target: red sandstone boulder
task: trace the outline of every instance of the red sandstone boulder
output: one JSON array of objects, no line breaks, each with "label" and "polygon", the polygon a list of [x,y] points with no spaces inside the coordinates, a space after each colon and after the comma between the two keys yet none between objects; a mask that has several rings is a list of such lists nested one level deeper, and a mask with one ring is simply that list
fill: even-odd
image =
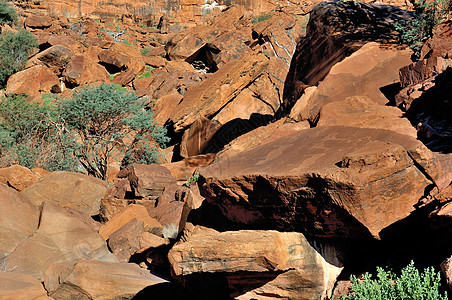
[{"label": "red sandstone boulder", "polygon": [[444,22],[437,27],[433,37],[426,41],[421,51],[421,59],[433,57],[452,58],[452,19]]},{"label": "red sandstone boulder", "polygon": [[390,226],[408,216],[424,193],[425,188],[440,176],[440,167],[433,155],[423,144],[408,136],[385,130],[355,128],[349,127],[320,127],[300,131],[219,161],[201,170],[201,194],[210,203],[219,207],[227,218],[233,222],[283,230],[304,230],[313,235],[327,237],[340,237],[379,238],[385,232],[390,232]]},{"label": "red sandstone boulder", "polygon": [[307,35],[299,41],[291,62],[291,66],[285,82],[284,95],[285,103],[282,111],[287,113],[302,94],[307,85],[315,85],[329,73],[331,67],[357,50],[363,45],[370,41],[397,44],[397,33],[393,28],[395,23],[411,16],[409,12],[402,10],[395,6],[380,4],[369,4],[358,2],[348,2],[326,1],[316,5],[312,10],[307,28]]},{"label": "red sandstone boulder", "polygon": [[18,72],[14,74],[8,79],[7,83],[6,94],[26,94],[30,96],[38,96],[42,93],[51,93],[49,92],[57,93],[61,92],[62,88],[59,80],[57,76],[48,68],[46,66],[38,65]]},{"label": "red sandstone boulder", "polygon": [[100,82],[110,82],[109,75],[105,68],[101,66],[94,61],[87,55],[75,55],[67,65],[62,75],[63,75],[64,81],[71,86],[77,86]]},{"label": "red sandstone boulder", "polygon": [[106,241],[114,232],[115,232],[127,224],[134,219],[137,219],[142,221],[144,225],[144,230],[157,234],[161,234],[162,226],[158,221],[151,217],[149,215],[145,207],[141,205],[136,204],[132,204],[125,209],[119,212],[112,217],[108,222],[104,224],[99,228],[99,232]]},{"label": "red sandstone boulder", "polygon": [[[218,232],[211,229],[204,230],[194,229],[195,233],[184,237],[184,241],[178,242],[170,251],[168,255],[174,275],[181,276],[188,288],[190,284],[190,277],[184,278],[185,276],[193,274],[200,276],[204,275],[204,282],[208,285],[208,274],[218,273],[220,277],[225,277],[231,289],[235,290],[234,297],[241,299],[251,299],[260,294],[274,295],[274,297],[296,299],[319,299],[330,295],[336,279],[342,269],[342,265],[338,257],[338,252],[331,246],[316,244],[315,248],[309,243],[301,233],[257,230],[253,231],[249,230]],[[218,290],[216,295],[220,297],[222,291]],[[253,286],[261,286],[255,289],[249,287]],[[299,282],[310,282],[306,285]],[[270,273],[276,274],[270,277]]]},{"label": "red sandstone boulder", "polygon": [[[51,47],[39,53],[34,56],[27,62],[26,67],[30,67],[34,65],[42,64],[50,68],[55,74],[60,75],[64,68],[70,61],[74,55],[73,51],[68,47],[64,45],[55,44]],[[71,43],[70,41],[67,43]]]},{"label": "red sandstone boulder", "polygon": [[[290,118],[296,121],[307,120],[314,124],[318,122],[323,117],[322,110],[326,104],[344,100],[348,97],[355,96],[365,96],[377,104],[384,105],[389,102],[380,88],[399,82],[399,68],[410,63],[411,50],[406,48],[401,50],[374,43],[368,43],[360,49],[331,68],[329,74],[319,83],[318,87],[315,91],[311,90],[301,97],[294,106],[290,114]],[[374,123],[370,118],[368,123]]]},{"label": "red sandstone boulder", "polygon": [[96,259],[110,261],[116,261],[116,258],[109,252],[106,244],[101,235],[87,222],[88,218],[80,218],[79,213],[55,205],[47,201],[43,206],[40,218],[39,228],[25,240],[19,244],[11,254],[4,259],[4,265],[8,270],[13,269],[13,272],[17,272],[34,276],[39,279],[42,279],[45,271],[51,263],[74,263],[81,259]]},{"label": "red sandstone boulder", "polygon": [[46,201],[62,206],[69,207],[91,215],[99,215],[100,201],[106,197],[108,189],[105,181],[79,173],[73,173],[65,171],[57,171],[49,174],[36,183],[23,190],[22,194],[31,200],[35,204],[39,205]]},{"label": "red sandstone boulder", "polygon": [[140,238],[144,231],[144,221],[134,218],[126,224],[114,232],[110,235],[108,241],[108,245],[112,252],[117,257],[119,262],[129,262],[131,256],[135,253],[141,249],[140,242]]},{"label": "red sandstone boulder", "polygon": [[23,274],[0,271],[0,298],[4,300],[49,300],[54,299],[47,296],[47,292],[46,291],[39,280],[31,276]]},{"label": "red sandstone boulder", "polygon": [[6,168],[0,168],[0,182],[13,188],[19,191],[21,191],[31,185],[37,182],[41,177],[40,175],[25,167],[18,165],[14,165]]},{"label": "red sandstone boulder", "polygon": [[[1,183],[0,184],[0,204],[1,208],[0,213],[0,259],[3,259],[12,253],[16,247],[30,236],[37,229],[39,221],[39,209],[17,191]],[[3,269],[9,271],[9,269]]]},{"label": "red sandstone boulder", "polygon": [[152,274],[148,271],[140,268],[138,265],[129,263],[116,263],[88,260],[82,260],[75,265],[72,272],[64,278],[61,278],[61,284],[50,296],[56,299],[70,299],[82,297],[86,297],[92,299],[131,299],[140,291],[149,286],[165,282],[167,281]]},{"label": "red sandstone boulder", "polygon": [[128,167],[129,172],[128,176],[131,188],[134,193],[136,197],[147,197],[151,199],[155,199],[159,197],[162,193],[165,187],[171,184],[176,183],[176,179],[172,176],[169,170],[159,165],[155,164],[150,165],[138,164],[133,164]]},{"label": "red sandstone boulder", "polygon": [[116,67],[121,72],[115,76],[112,82],[122,85],[125,85],[129,83],[139,74],[145,69],[145,64],[142,55],[133,47],[129,45],[122,43],[114,43],[110,48],[106,49],[99,53],[98,57],[100,62],[109,65]]},{"label": "red sandstone boulder", "polygon": [[34,29],[42,29],[50,27],[52,24],[52,19],[50,16],[36,15],[33,14],[28,16],[25,20],[24,25],[27,27]]}]

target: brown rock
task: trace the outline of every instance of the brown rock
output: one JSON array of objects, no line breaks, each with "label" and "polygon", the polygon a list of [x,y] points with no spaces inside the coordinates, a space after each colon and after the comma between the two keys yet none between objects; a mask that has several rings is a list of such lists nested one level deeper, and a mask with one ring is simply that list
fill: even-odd
[{"label": "brown rock", "polygon": [[169,185],[176,183],[176,179],[172,176],[169,170],[159,165],[155,164],[150,165],[138,164],[133,164],[128,167],[129,173],[129,179],[132,190],[136,197],[148,197],[151,199],[157,199],[162,193],[164,188]]},{"label": "brown rock", "polygon": [[122,71],[119,74],[115,76],[112,82],[122,85],[125,85],[129,83],[139,74],[145,69],[145,64],[142,55],[133,47],[129,45],[122,43],[116,43],[109,48],[99,53],[98,57],[100,62],[105,64],[114,66]]},{"label": "brown rock", "polygon": [[316,236],[374,237],[378,238],[384,230],[392,224],[406,217],[414,210],[414,206],[424,193],[424,189],[431,184],[430,178],[437,179],[440,173],[440,166],[432,154],[423,144],[408,136],[395,133],[387,130],[367,129],[347,127],[320,127],[301,131],[259,146],[213,164],[201,170],[201,194],[210,203],[218,206],[229,220],[237,223],[258,225],[283,230],[302,229]]},{"label": "brown rock", "polygon": [[115,231],[116,231],[131,221],[131,220],[136,219],[143,221],[145,230],[151,232],[161,232],[162,225],[158,221],[151,217],[149,215],[145,207],[141,205],[133,204],[127,207],[126,209],[114,215],[108,222],[101,226],[99,232],[106,241]]},{"label": "brown rock", "polygon": [[38,65],[18,72],[14,74],[8,79],[6,93],[9,94],[26,94],[30,96],[35,96],[41,94],[39,93],[61,92],[62,90],[60,82],[57,76],[48,68],[46,66]]},{"label": "brown rock", "polygon": [[77,86],[100,82],[110,82],[109,76],[107,71],[103,67],[96,63],[87,56],[85,55],[75,55],[66,67],[62,75],[63,75],[64,81],[71,86]]},{"label": "brown rock", "polygon": [[100,203],[102,199],[106,197],[108,189],[107,183],[99,179],[78,173],[73,173],[65,171],[58,171],[51,173],[38,182],[23,190],[22,194],[29,198],[33,203],[38,205],[46,201],[54,203],[61,206],[66,206],[91,215],[95,215],[99,214]]},{"label": "brown rock", "polygon": [[47,293],[40,281],[33,277],[28,275],[8,272],[0,271],[0,298],[6,300],[47,300],[54,299],[47,296]]},{"label": "brown rock", "polygon": [[399,72],[400,79],[402,87],[404,88],[408,86],[413,85],[420,83],[429,78],[439,74],[446,70],[448,67],[452,67],[452,58],[447,59],[440,57],[430,57],[429,59],[425,59],[411,64],[407,66],[402,67]]},{"label": "brown rock", "polygon": [[129,263],[114,263],[90,260],[82,260],[76,264],[71,274],[65,278],[65,279],[55,292],[49,294],[56,299],[75,299],[72,297],[77,297],[77,299],[131,299],[140,291],[149,286],[167,281],[154,275],[150,274],[147,270],[141,269],[138,265]]},{"label": "brown rock", "polygon": [[163,238],[151,233],[147,232],[143,232],[140,237],[139,241],[140,247],[140,251],[139,249],[138,253],[142,253],[150,248],[156,248],[165,245],[169,245],[170,243],[169,239],[167,238]]},{"label": "brown rock", "polygon": [[126,224],[111,234],[108,240],[108,244],[114,255],[118,258],[119,262],[129,262],[130,257],[135,253],[141,249],[140,242],[140,237],[144,231],[144,221],[134,218]]},{"label": "brown rock", "polygon": [[[301,233],[252,230],[217,232],[211,230],[193,234],[184,242],[177,243],[170,251],[168,256],[173,272],[180,277],[192,274],[221,273],[228,279],[230,287],[238,287],[238,294],[244,293],[245,288],[250,282],[259,283],[262,287],[250,292],[238,299],[251,299],[246,296],[258,294],[262,291],[272,295],[285,295],[292,299],[316,299],[330,295],[335,281],[342,269],[338,256],[338,252],[330,246],[321,245],[315,250]],[[282,273],[280,278],[265,285],[261,283],[269,282],[267,272],[289,271],[294,269],[296,274]],[[284,287],[294,287],[301,282],[310,281],[308,286],[300,285],[293,290],[288,289],[284,292]],[[241,276],[237,279],[236,272],[240,272]],[[277,285],[283,282],[282,287]]]},{"label": "brown rock", "polygon": [[46,270],[43,277],[43,281],[45,288],[49,294],[55,291],[68,275],[72,272],[75,263],[71,263],[65,262],[67,263],[52,263]]},{"label": "brown rock", "polygon": [[[284,96],[285,101],[283,111],[287,113],[301,96],[304,89],[303,85],[315,85],[329,73],[331,67],[351,54],[369,41],[376,41],[380,43],[388,43],[397,44],[397,33],[393,29],[394,23],[410,17],[410,13],[394,6],[379,4],[372,4],[345,2],[326,1],[318,4],[313,9],[307,27],[307,35],[298,42],[285,83]],[[355,70],[360,70],[367,65],[364,63],[361,68]],[[363,19],[358,16],[371,16]]]},{"label": "brown rock", "polygon": [[0,168],[0,182],[13,188],[17,190],[17,191],[21,191],[27,187],[37,182],[41,177],[40,175],[36,173],[25,167],[18,165],[13,165],[6,168]]},{"label": "brown rock", "polygon": [[398,71],[401,67],[410,63],[411,50],[407,49],[400,50],[375,43],[369,43],[339,63],[332,67],[329,73],[315,91],[310,90],[310,97],[301,97],[299,101],[303,102],[299,105],[295,105],[290,113],[290,118],[297,121],[302,120],[308,120],[312,123],[316,123],[321,115],[322,108],[329,103],[345,100],[349,96],[365,96],[370,98],[374,102],[381,105],[385,105],[388,100],[379,88],[398,82],[399,78]]},{"label": "brown rock", "polygon": [[160,56],[148,56],[144,57],[144,62],[148,65],[153,66],[151,67],[158,68],[163,67],[166,65],[167,61],[166,59]]},{"label": "brown rock", "polygon": [[446,280],[449,290],[452,290],[452,258],[449,257],[441,263],[441,269],[443,274],[446,279]]},{"label": "brown rock", "polygon": [[27,17],[24,24],[27,27],[35,29],[35,28],[42,29],[50,27],[52,24],[52,19],[50,16],[36,15],[32,14]]},{"label": "brown rock", "polygon": [[116,258],[109,252],[106,244],[98,232],[77,215],[66,209],[55,205],[47,201],[43,206],[40,221],[40,225],[36,232],[16,247],[16,249],[9,256],[5,258],[4,262],[7,269],[14,268],[13,272],[23,273],[31,275],[41,280],[45,272],[51,263],[74,263],[81,259],[95,259],[111,261],[116,261]]},{"label": "brown rock", "polygon": [[124,199],[127,192],[131,191],[131,190],[128,178],[124,178],[108,188],[108,193],[107,197],[101,200],[100,209],[100,215],[104,221],[108,221],[115,213],[124,209],[129,204],[130,200]]},{"label": "brown rock", "polygon": [[[59,75],[65,67],[70,61],[74,55],[73,51],[69,47],[62,45],[56,44],[51,47],[39,53],[34,56],[27,62],[26,67],[30,67],[34,65],[42,64],[50,68],[55,74]],[[74,41],[68,41],[68,44],[72,43]]]},{"label": "brown rock", "polygon": [[355,96],[353,97],[349,97],[342,101],[329,103],[323,106],[320,118],[317,124],[317,127],[326,126],[346,126],[364,128],[389,129],[398,133],[408,135],[414,138],[417,138],[417,130],[413,127],[408,119],[404,118],[402,111],[397,108],[393,107],[379,105],[375,103],[369,98],[365,96]]},{"label": "brown rock", "polygon": [[[0,213],[0,260],[9,255],[14,249],[37,229],[39,220],[39,209],[15,190],[0,183],[0,204],[1,208]],[[4,270],[11,271],[8,269],[2,269]]]},{"label": "brown rock", "polygon": [[181,143],[180,148],[180,155],[184,157],[194,156],[200,154],[204,150],[208,143],[214,135],[221,127],[221,123],[214,121],[212,121],[202,116],[194,122],[184,133]]},{"label": "brown rock", "polygon": [[174,92],[161,97],[153,103],[153,110],[155,113],[155,118],[158,125],[164,126],[166,122],[170,119],[172,114],[177,106],[179,104],[183,97],[181,94]]},{"label": "brown rock", "polygon": [[230,62],[218,71],[199,84],[191,88],[186,92],[182,101],[177,107],[174,114],[171,119],[174,124],[175,131],[180,131],[189,127],[201,116],[209,118],[220,111],[224,105],[232,100],[244,89],[258,77],[263,74],[268,65],[268,59],[262,54],[249,54]]},{"label": "brown rock", "polygon": [[451,58],[452,56],[452,20],[447,20],[438,26],[435,31],[433,37],[426,41],[422,48],[421,53],[421,59],[432,57],[436,57]]}]

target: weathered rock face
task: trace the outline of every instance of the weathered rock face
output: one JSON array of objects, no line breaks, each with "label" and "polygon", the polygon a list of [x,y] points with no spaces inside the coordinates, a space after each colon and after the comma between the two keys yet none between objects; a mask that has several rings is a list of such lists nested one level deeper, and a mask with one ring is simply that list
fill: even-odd
[{"label": "weathered rock face", "polygon": [[[323,116],[322,109],[326,104],[344,100],[348,97],[355,96],[364,96],[376,104],[385,105],[389,101],[380,89],[386,86],[399,82],[399,69],[404,66],[410,63],[411,50],[407,48],[398,49],[392,46],[384,45],[380,45],[376,43],[368,43],[351,55],[332,67],[328,75],[319,84],[317,89],[311,88],[307,89],[305,94],[299,99],[292,109],[290,114],[290,118],[296,121],[309,120],[311,124],[317,123]],[[382,118],[387,118],[390,123],[393,120],[400,123],[394,113],[390,113],[391,109],[386,109],[387,113],[382,114]],[[370,112],[367,118],[370,124],[375,123]],[[363,116],[366,114],[366,110],[362,110]],[[336,124],[341,124],[340,118]],[[346,120],[342,125],[348,125]],[[380,108],[380,113],[384,110]]]},{"label": "weathered rock face", "polygon": [[137,219],[142,221],[144,225],[144,229],[151,232],[161,232],[162,227],[160,223],[154,219],[150,217],[145,207],[141,205],[133,204],[121,211],[116,214],[106,223],[100,227],[99,232],[106,241],[115,231],[116,231],[134,219]]},{"label": "weathered rock face", "polygon": [[393,26],[395,22],[410,17],[409,13],[394,6],[379,4],[369,4],[353,2],[327,1],[315,6],[312,10],[307,28],[307,35],[299,41],[291,63],[291,67],[285,81],[284,96],[285,101],[283,111],[287,112],[301,95],[307,85],[315,85],[327,75],[331,67],[351,54],[367,42],[372,41],[397,44],[397,36]]},{"label": "weathered rock face", "polygon": [[[227,277],[231,276],[229,283],[232,288],[238,288],[237,292],[238,296],[251,287],[237,281],[238,286],[234,286],[234,272],[241,272],[242,276],[247,278],[248,282],[259,286],[258,282],[270,281],[267,272],[273,273],[276,278],[280,277],[277,281],[285,283],[279,289],[275,286],[260,287],[269,294],[281,296],[285,294],[292,299],[322,299],[332,291],[333,284],[342,269],[338,254],[335,249],[328,247],[315,249],[305,238],[301,233],[266,231],[250,231],[224,232],[220,233],[213,230],[199,230],[185,240],[177,244],[171,249],[168,255],[172,268],[175,274],[183,277],[191,274],[220,273]],[[301,281],[306,283],[293,290],[281,291],[286,287],[300,283]],[[295,275],[288,274],[289,270],[295,270]],[[256,289],[255,293],[260,294]],[[275,275],[283,273],[277,277]],[[281,277],[285,277],[283,281]]]},{"label": "weathered rock face", "polygon": [[63,75],[64,81],[69,85],[73,87],[83,85],[99,82],[109,82],[109,76],[107,71],[101,66],[94,61],[87,55],[75,55],[66,67],[62,75]]},{"label": "weathered rock face", "polygon": [[394,223],[408,216],[414,210],[414,206],[423,195],[424,191],[440,173],[440,165],[429,150],[421,143],[410,137],[385,130],[367,129],[347,127],[320,127],[301,131],[212,164],[201,171],[201,194],[211,203],[220,207],[226,217],[236,223],[276,229],[305,231],[312,235],[330,237],[357,237],[362,238],[379,237],[382,231]]},{"label": "weathered rock face", "polygon": [[0,263],[22,242],[35,232],[38,226],[39,218],[39,211],[38,207],[34,205],[27,199],[23,197],[20,193],[9,187],[0,183],[0,202],[1,206],[0,215]]},{"label": "weathered rock face", "polygon": [[0,271],[0,298],[6,300],[27,300],[31,299],[36,300],[48,300],[53,299],[47,296],[47,293],[40,281],[33,277],[28,275],[8,272]]},{"label": "weathered rock face", "polygon": [[26,67],[30,67],[34,65],[44,65],[51,69],[56,75],[60,75],[62,71],[65,67],[70,61],[74,55],[74,52],[68,47],[64,45],[57,44],[41,52],[34,56],[27,62]]},{"label": "weathered rock face", "polygon": [[65,262],[74,263],[80,259],[96,259],[112,261],[116,261],[116,258],[108,251],[106,243],[98,232],[88,223],[79,217],[79,213],[60,207],[46,201],[43,206],[40,221],[39,228],[25,240],[18,245],[10,255],[5,258],[3,266],[7,269],[13,269],[13,272],[25,273],[42,280],[44,272],[51,263],[61,263]]},{"label": "weathered rock face", "polygon": [[133,164],[128,167],[129,173],[129,181],[133,191],[136,197],[148,197],[151,199],[155,199],[159,197],[162,193],[165,187],[165,186],[176,183],[176,179],[172,176],[169,170],[159,165],[155,164],[151,165],[137,164]]},{"label": "weathered rock face", "polygon": [[38,205],[45,201],[49,201],[58,205],[68,207],[93,215],[99,214],[100,203],[102,199],[106,197],[108,189],[107,183],[99,179],[82,174],[63,171],[59,171],[51,173],[38,182],[30,186],[22,191],[23,195],[30,199],[31,202]]},{"label": "weathered rock face", "polygon": [[421,58],[424,59],[432,57],[436,57],[451,58],[452,56],[452,21],[449,20],[444,22],[437,27],[433,37],[428,40],[424,45],[421,52]]},{"label": "weathered rock face", "polygon": [[62,279],[62,283],[50,296],[56,299],[74,299],[74,297],[78,299],[132,299],[135,295],[146,287],[168,281],[154,275],[134,264],[124,263],[114,263],[89,260],[80,261],[75,265],[73,270],[67,277]]},{"label": "weathered rock face", "polygon": [[37,182],[41,177],[40,175],[25,167],[18,165],[14,165],[6,168],[0,168],[0,182],[13,188],[19,191],[21,191],[27,187]]},{"label": "weathered rock face", "polygon": [[8,80],[6,94],[26,94],[30,96],[39,96],[40,92],[45,93],[56,92],[60,92],[62,91],[59,79],[50,69],[45,66],[38,65],[13,74]]}]

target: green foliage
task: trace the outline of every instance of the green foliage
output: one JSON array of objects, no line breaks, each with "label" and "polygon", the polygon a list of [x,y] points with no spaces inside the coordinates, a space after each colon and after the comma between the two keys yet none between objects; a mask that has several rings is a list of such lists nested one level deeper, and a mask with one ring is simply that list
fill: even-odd
[{"label": "green foliage", "polygon": [[422,45],[427,39],[433,35],[434,30],[438,24],[442,22],[447,15],[451,12],[452,6],[452,0],[435,0],[427,2],[426,0],[421,0],[416,2],[415,17],[412,19],[396,23],[395,27],[398,32],[399,30],[401,42],[410,46],[415,52],[419,52]]},{"label": "green foliage", "polygon": [[156,76],[156,75],[152,73],[152,72],[156,69],[148,65],[146,65],[145,70],[145,72],[139,75],[138,78],[150,78]]},{"label": "green foliage", "polygon": [[142,56],[146,56],[154,47],[150,46],[151,47],[146,47],[141,49],[141,54]]},{"label": "green foliage", "polygon": [[123,43],[131,46],[131,44],[128,40],[124,39],[126,40],[123,40]]},{"label": "green foliage", "polygon": [[197,169],[194,174],[192,174],[188,180],[184,183],[185,186],[190,187],[191,183],[193,182],[197,182],[199,178],[199,172]]},{"label": "green foliage", "polygon": [[17,16],[16,12],[14,8],[11,4],[4,0],[0,0],[0,24],[7,24],[11,25],[17,22]]},{"label": "green foliage", "polygon": [[7,31],[0,36],[0,85],[4,85],[9,77],[14,73],[22,68],[27,60],[29,55],[33,52],[33,49],[38,47],[38,44],[36,40],[30,32],[23,30],[16,32]]},{"label": "green foliage", "polygon": [[73,142],[72,137],[65,132],[64,121],[59,117],[57,107],[49,101],[45,101],[42,105],[26,102],[24,95],[14,95],[2,98],[0,104],[0,142],[1,166],[7,166],[13,164],[19,164],[29,168],[40,167],[51,171],[60,170],[65,170],[74,171],[77,166],[77,161],[72,155],[72,148]]},{"label": "green foliage", "polygon": [[267,20],[271,18],[271,15],[265,14],[263,14],[258,17],[251,20],[251,23],[254,24],[259,23],[259,22]]},{"label": "green foliage", "polygon": [[433,268],[426,268],[422,274],[414,267],[414,263],[412,260],[409,265],[402,270],[400,277],[396,277],[392,272],[384,270],[383,268],[377,267],[377,278],[373,279],[369,273],[365,273],[359,281],[355,276],[351,275],[352,289],[352,294],[346,297],[342,294],[341,300],[366,300],[370,299],[387,300],[409,299],[430,300],[447,300],[447,294],[441,295],[438,290],[440,285],[440,272],[436,273]]},{"label": "green foliage", "polygon": [[110,81],[113,81],[114,77],[115,79],[116,74],[109,74],[109,77]]},{"label": "green foliage", "polygon": [[[108,161],[115,155],[124,157],[123,164],[129,164],[134,162],[143,163],[158,163],[160,159],[156,145],[163,145],[169,140],[166,136],[166,130],[156,123],[152,110],[145,110],[142,101],[134,94],[115,84],[102,84],[98,86],[89,86],[76,90],[72,98],[61,100],[61,115],[66,122],[68,128],[76,133],[76,144],[74,148],[74,153],[88,173],[102,179],[106,179]],[[133,138],[130,142],[126,141],[133,134]]]}]

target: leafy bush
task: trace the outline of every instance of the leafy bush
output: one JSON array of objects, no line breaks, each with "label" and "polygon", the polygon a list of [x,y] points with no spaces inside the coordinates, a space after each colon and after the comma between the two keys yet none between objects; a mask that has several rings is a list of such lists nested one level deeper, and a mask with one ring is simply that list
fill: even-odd
[{"label": "leafy bush", "polygon": [[0,24],[7,24],[11,25],[17,21],[17,15],[15,10],[11,4],[4,0],[0,0]]},{"label": "leafy bush", "polygon": [[412,260],[409,265],[402,270],[400,277],[396,277],[392,272],[383,270],[383,268],[377,267],[377,279],[372,279],[372,275],[365,273],[360,281],[355,276],[351,275],[352,289],[352,294],[347,297],[343,295],[340,299],[361,300],[376,299],[385,300],[408,299],[414,299],[437,300],[448,299],[445,293],[442,297],[438,291],[440,284],[440,272],[436,273],[433,268],[426,268],[422,274],[414,267],[414,263]]},{"label": "leafy bush", "polygon": [[4,85],[9,76],[22,68],[27,60],[29,55],[33,52],[34,48],[38,48],[38,43],[31,33],[25,30],[21,30],[17,32],[8,31],[0,35],[0,84]]},{"label": "leafy bush", "polygon": [[40,105],[26,102],[24,95],[13,95],[0,100],[0,151],[1,157],[0,161],[2,166],[8,166],[12,164],[19,164],[29,168],[40,167],[44,168],[50,171],[61,170],[65,170],[74,171],[77,166],[77,161],[72,155],[72,151],[71,146],[73,143],[71,136],[65,133],[63,120],[58,115],[57,107],[49,102]]},{"label": "leafy bush", "polygon": [[422,45],[427,39],[433,35],[434,30],[438,24],[442,22],[447,15],[450,14],[452,7],[452,0],[435,0],[431,1],[421,0],[416,2],[415,15],[413,19],[396,23],[396,30],[400,32],[400,36],[401,42],[408,45],[418,54]]},{"label": "leafy bush", "polygon": [[[119,157],[124,156],[123,164],[127,164],[135,162],[142,163],[158,163],[160,159],[157,149],[157,144],[163,145],[169,140],[166,136],[166,130],[156,123],[152,110],[145,110],[142,102],[136,95],[117,85],[104,83],[98,86],[89,86],[78,89],[72,98],[61,100],[61,115],[67,125],[68,129],[77,133],[76,144],[74,148],[74,153],[88,173],[102,179],[106,179],[108,161],[115,155]],[[133,140],[128,143],[124,140],[134,134]]]},{"label": "leafy bush", "polygon": [[156,68],[146,65],[145,70],[145,72],[144,72],[137,77],[138,78],[152,78],[152,77],[156,76],[156,75],[152,73],[155,69]]},{"label": "leafy bush", "polygon": [[271,18],[271,15],[265,14],[263,14],[258,17],[251,20],[251,23],[254,24],[259,23],[259,22],[267,20]]},{"label": "leafy bush", "polygon": [[146,47],[141,49],[141,54],[142,56],[146,56],[154,47],[150,46],[151,47]]}]

